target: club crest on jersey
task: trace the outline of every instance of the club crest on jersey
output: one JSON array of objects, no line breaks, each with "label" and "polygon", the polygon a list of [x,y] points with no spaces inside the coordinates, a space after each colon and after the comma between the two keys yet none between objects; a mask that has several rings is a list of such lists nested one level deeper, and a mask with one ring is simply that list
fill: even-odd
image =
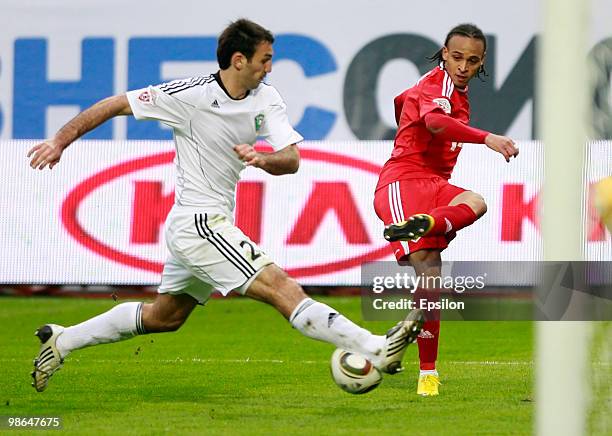
[{"label": "club crest on jersey", "polygon": [[449,100],[445,98],[435,98],[437,99],[433,99],[433,102],[437,104],[439,107],[443,109],[445,113],[450,114],[451,112],[451,104]]},{"label": "club crest on jersey", "polygon": [[264,114],[258,114],[254,119],[255,124],[255,128],[256,132],[259,132],[263,123],[264,119]]}]

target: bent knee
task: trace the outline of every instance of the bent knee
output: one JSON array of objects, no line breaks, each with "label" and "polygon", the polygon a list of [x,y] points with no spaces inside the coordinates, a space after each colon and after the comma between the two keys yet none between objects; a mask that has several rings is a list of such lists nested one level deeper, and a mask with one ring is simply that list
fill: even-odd
[{"label": "bent knee", "polygon": [[488,208],[486,203],[483,198],[478,204],[478,207],[475,213],[479,217],[481,217],[487,212]]},{"label": "bent knee", "polygon": [[477,216],[479,218],[483,216],[487,211],[487,205],[483,197],[478,194],[474,194],[467,203]]}]

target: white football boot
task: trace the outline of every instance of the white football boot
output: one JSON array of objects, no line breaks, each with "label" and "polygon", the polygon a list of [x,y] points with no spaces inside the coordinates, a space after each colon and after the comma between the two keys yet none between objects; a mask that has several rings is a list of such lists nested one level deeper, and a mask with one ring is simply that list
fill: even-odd
[{"label": "white football boot", "polygon": [[424,316],[423,311],[419,309],[415,309],[410,312],[405,320],[398,323],[387,332],[385,346],[382,351],[382,355],[378,363],[375,362],[375,366],[381,371],[390,374],[395,374],[403,371],[402,360],[408,345],[414,342],[422,329],[424,321]]},{"label": "white football boot", "polygon": [[57,338],[64,332],[64,327],[53,324],[47,324],[36,330],[35,335],[41,340],[41,347],[38,355],[34,362],[34,370],[31,374],[34,380],[31,385],[39,392],[43,392],[46,388],[49,380],[52,375],[62,367],[63,359],[57,349],[56,344]]}]

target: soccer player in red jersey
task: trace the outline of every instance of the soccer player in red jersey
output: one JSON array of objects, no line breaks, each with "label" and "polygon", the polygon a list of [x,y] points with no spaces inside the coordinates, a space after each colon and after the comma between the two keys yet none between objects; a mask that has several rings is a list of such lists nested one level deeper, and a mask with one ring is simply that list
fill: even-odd
[{"label": "soccer player in red jersey", "polygon": [[[420,78],[416,84],[395,98],[395,115],[398,126],[393,152],[381,171],[375,194],[374,205],[376,213],[386,226],[384,236],[392,244],[397,261],[408,261],[418,276],[434,278],[441,276],[441,252],[456,235],[457,231],[473,223],[486,212],[487,207],[482,196],[474,192],[452,185],[448,181],[464,143],[483,144],[502,155],[508,163],[519,152],[512,139],[468,126],[470,115],[468,96],[468,82],[484,70],[486,38],[479,28],[471,24],[461,24],[452,29],[447,35],[444,46],[430,59],[440,64]],[[438,311],[429,311],[423,330],[418,339],[420,374],[417,393],[425,396],[438,395],[439,376],[436,370],[440,324]],[[415,301],[439,298],[435,286],[422,286],[414,294]]]}]

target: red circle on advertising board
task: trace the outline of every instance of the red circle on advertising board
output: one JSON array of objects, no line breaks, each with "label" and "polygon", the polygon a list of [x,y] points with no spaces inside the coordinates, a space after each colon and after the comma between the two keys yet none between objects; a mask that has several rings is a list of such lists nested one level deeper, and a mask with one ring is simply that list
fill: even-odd
[{"label": "red circle on advertising board", "polygon": [[[61,213],[62,223],[72,237],[79,243],[88,249],[106,258],[124,265],[156,273],[161,273],[163,269],[163,263],[147,260],[116,249],[95,238],[82,227],[77,218],[78,208],[85,198],[101,186],[130,173],[154,167],[172,163],[175,155],[173,150],[120,163],[95,174],[78,184],[68,195],[62,204]],[[286,272],[296,278],[313,276],[337,272],[380,259],[392,253],[391,246],[385,243],[385,245],[354,257],[308,266],[287,268]],[[301,159],[311,160],[345,166],[378,175],[380,170],[379,166],[363,160],[326,151],[307,149],[300,149]],[[269,147],[258,147],[258,150],[271,151]]]}]

